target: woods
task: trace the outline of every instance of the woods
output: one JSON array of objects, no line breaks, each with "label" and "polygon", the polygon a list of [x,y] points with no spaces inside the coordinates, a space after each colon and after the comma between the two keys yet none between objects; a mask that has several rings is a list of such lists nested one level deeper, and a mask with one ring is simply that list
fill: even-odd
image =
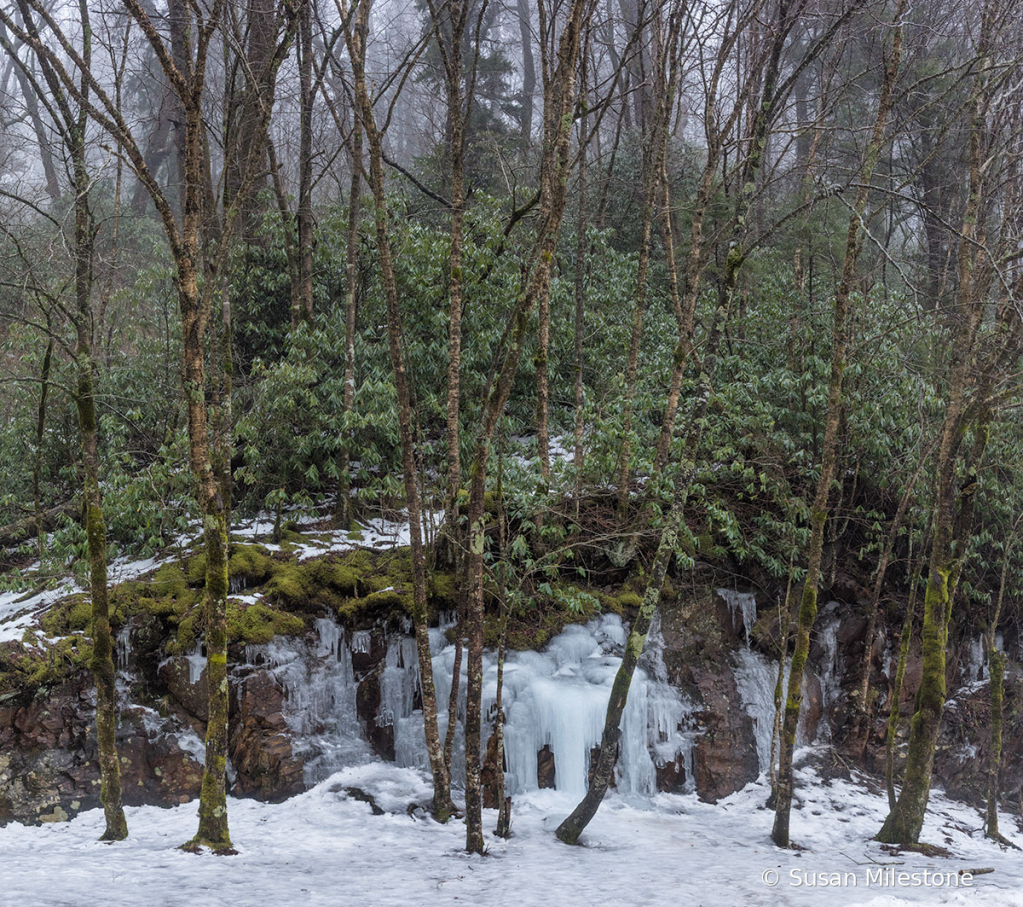
[{"label": "woods", "polygon": [[25,710],[90,672],[88,757],[99,797],[108,841],[132,834],[124,809],[150,783],[126,720],[203,740],[181,764],[198,775],[198,829],[183,847],[234,855],[231,794],[281,799],[378,757],[425,773],[432,820],[463,829],[466,852],[488,853],[490,811],[508,840],[521,794],[550,787],[566,795],[546,846],[584,842],[603,802],[664,791],[721,800],[761,776],[777,849],[799,849],[812,774],[874,779],[886,817],[871,833],[880,845],[920,849],[935,781],[982,808],[985,836],[1009,847],[998,813],[1018,801],[1016,737],[1023,584],[1019,424],[1023,206],[1023,41],[1017,0],[621,0],[496,4],[488,0],[283,0],[279,3],[18,0],[0,8],[0,695]]}]

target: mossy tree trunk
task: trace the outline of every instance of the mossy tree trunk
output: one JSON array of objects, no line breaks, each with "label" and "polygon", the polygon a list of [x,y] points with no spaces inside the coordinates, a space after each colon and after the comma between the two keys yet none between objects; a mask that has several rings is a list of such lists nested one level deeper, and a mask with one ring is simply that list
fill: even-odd
[{"label": "mossy tree trunk", "polygon": [[[88,75],[92,51],[92,34],[88,4],[81,0],[78,10],[82,31],[81,59],[84,67],[77,84],[68,81],[68,75],[50,55],[36,51],[38,70],[46,84],[54,126],[71,163],[74,224],[73,240],[75,304],[70,316],[76,331],[74,353],[76,372],[75,401],[82,447],[83,506],[88,558],[91,605],[90,631],[93,648],[89,664],[97,690],[96,722],[101,801],[105,822],[103,842],[126,839],[128,832],[123,806],[119,759],[116,744],[116,680],[108,599],[107,542],[100,479],[99,429],[95,403],[97,366],[94,341],[94,313],[92,307],[95,224],[89,197],[92,178],[88,169],[87,137],[91,84]],[[46,396],[53,349],[52,333],[43,364],[43,385],[38,414],[37,452],[45,420]],[[31,8],[22,0],[18,5],[29,35],[38,35]],[[41,94],[36,72],[17,62],[26,80]],[[39,522],[39,465],[37,461],[33,476],[36,517]],[[41,547],[44,533],[41,521],[37,524]],[[47,328],[52,327],[47,313]]]},{"label": "mossy tree trunk", "polygon": [[885,754],[885,777],[889,808],[894,810],[897,800],[895,789],[895,773],[894,768],[897,731],[900,718],[900,703],[916,613],[916,603],[920,581],[920,572],[922,568],[922,559],[917,569],[913,568],[912,541],[911,536],[908,556],[910,591],[900,637],[898,658],[895,677],[890,696],[889,716],[887,724]]},{"label": "mossy tree trunk", "polygon": [[[107,574],[107,541],[100,486],[98,438],[98,423],[95,404],[95,363],[91,296],[93,277],[93,244],[95,227],[89,204],[90,180],[86,163],[87,112],[81,107],[74,125],[68,123],[75,190],[75,242],[76,346],[77,384],[75,398],[82,444],[84,484],[83,496],[90,576],[92,653],[90,664],[97,690],[96,724],[101,784],[100,797],[104,812],[105,828],[101,840],[112,841],[127,838],[128,830],[123,807],[119,760],[116,743],[116,677],[110,623]],[[91,46],[88,10],[82,3],[85,60],[89,59]],[[89,86],[82,84],[82,92],[87,95]]]},{"label": "mossy tree trunk", "polygon": [[[956,470],[965,429],[966,395],[974,361],[974,348],[983,313],[982,293],[977,281],[975,241],[982,241],[982,181],[981,162],[982,102],[978,91],[969,139],[969,195],[964,213],[958,266],[957,313],[958,328],[952,350],[947,402],[937,456],[934,484],[934,532],[925,593],[922,629],[922,673],[911,724],[904,783],[896,803],[876,838],[883,843],[917,844],[927,807],[934,756],[946,695],[946,648],[955,586],[961,567],[961,554],[957,553],[956,523]],[[991,6],[986,4],[980,42],[981,60],[990,41]]]},{"label": "mossy tree trunk", "polygon": [[426,744],[434,788],[433,813],[439,821],[447,821],[455,812],[450,789],[450,777],[440,739],[430,643],[425,549],[422,531],[422,505],[413,429],[413,407],[406,363],[399,295],[389,231],[384,162],[383,134],[378,127],[366,79],[365,69],[370,7],[370,0],[362,0],[355,7],[354,24],[345,23],[345,35],[353,70],[355,95],[361,125],[368,145],[370,189],[373,195],[376,242],[386,306],[388,346],[396,391],[405,498],[410,527],[413,597],[413,619],[417,649]]},{"label": "mossy tree trunk", "polygon": [[997,596],[986,639],[989,663],[990,708],[990,747],[988,775],[985,836],[999,841],[1003,840],[999,830],[998,814],[1002,752],[1002,735],[1005,667],[1007,663],[1006,654],[997,648],[997,632],[1003,604],[1012,551],[1023,516],[1022,512],[1014,522],[1012,530],[1003,542],[1002,551],[1003,559]]},{"label": "mossy tree trunk", "polygon": [[990,753],[989,758],[985,832],[987,837],[997,840],[1002,838],[999,831],[998,816],[1002,743],[1004,680],[1006,657],[1003,652],[992,649],[989,654],[990,690]]},{"label": "mossy tree trunk", "polygon": [[816,619],[818,588],[831,489],[837,471],[839,430],[843,406],[843,379],[847,363],[848,337],[848,317],[860,253],[863,219],[869,199],[869,187],[885,141],[886,125],[898,76],[902,45],[902,17],[907,0],[899,0],[894,16],[895,28],[887,61],[871,138],[860,167],[860,184],[848,224],[842,273],[834,302],[832,333],[832,350],[827,409],[821,451],[821,468],[811,512],[811,533],[807,558],[807,567],[796,625],[795,642],[790,671],[781,739],[772,841],[781,848],[790,845],[790,815],[793,792],[793,753],[803,693],[802,682],[810,645],[810,633]]}]

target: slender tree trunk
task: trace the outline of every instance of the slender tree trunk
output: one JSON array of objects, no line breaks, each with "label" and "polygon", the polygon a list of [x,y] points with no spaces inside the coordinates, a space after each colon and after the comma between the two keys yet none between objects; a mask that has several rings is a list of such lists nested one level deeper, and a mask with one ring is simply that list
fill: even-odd
[{"label": "slender tree trunk", "polygon": [[450,792],[450,778],[445,763],[439,730],[429,637],[425,558],[422,534],[422,512],[413,434],[411,394],[406,366],[398,287],[393,261],[388,222],[384,161],[383,138],[377,127],[372,102],[366,82],[365,58],[370,3],[365,1],[357,7],[355,28],[347,30],[346,37],[352,64],[360,121],[368,144],[370,188],[374,196],[377,245],[386,306],[388,345],[397,394],[399,431],[406,502],[409,522],[413,581],[413,617],[418,656],[426,742],[434,788],[433,811],[439,821],[446,821],[455,811]]},{"label": "slender tree trunk", "polygon": [[45,553],[46,535],[43,525],[41,484],[47,407],[54,343],[52,334],[48,337],[40,371],[40,392],[37,410],[32,479],[33,503],[36,524],[37,552],[41,562]]},{"label": "slender tree trunk", "polygon": [[[535,362],[536,376],[536,414],[537,448],[541,478],[546,494],[550,475],[549,423],[549,387],[548,360],[550,337],[550,296],[548,287],[539,297],[537,306],[538,322],[537,349]],[[535,517],[539,520],[543,516],[542,512]]]},{"label": "slender tree trunk", "polygon": [[675,549],[683,522],[684,511],[694,467],[691,462],[679,468],[675,483],[675,496],[662,533],[639,611],[631,626],[622,661],[616,674],[609,699],[596,767],[585,796],[572,813],[561,823],[556,831],[557,838],[566,844],[576,844],[581,834],[596,813],[610,785],[615,764],[618,758],[621,724],[633,675],[641,655],[660,596],[668,566]]},{"label": "slender tree trunk", "polygon": [[768,806],[773,806],[777,793],[777,783],[778,779],[777,764],[778,750],[780,746],[784,711],[783,707],[785,683],[784,667],[788,654],[788,643],[792,618],[791,595],[794,575],[795,539],[790,542],[791,550],[786,589],[783,603],[779,603],[778,614],[780,639],[779,646],[779,662],[773,698],[774,706],[774,718],[772,724],[772,733],[769,774],[771,790]]},{"label": "slender tree trunk", "polygon": [[866,642],[860,670],[860,681],[856,705],[859,711],[859,721],[860,727],[858,733],[861,749],[865,748],[869,732],[869,711],[868,700],[870,684],[872,643],[878,622],[880,599],[887,570],[898,535],[902,527],[916,483],[934,447],[924,452],[916,469],[906,486],[889,529],[885,544],[877,565],[868,613],[868,620],[865,638]]},{"label": "slender tree trunk", "polygon": [[803,674],[809,651],[810,633],[816,618],[818,589],[831,485],[837,470],[839,428],[843,406],[842,395],[844,374],[847,363],[848,333],[847,321],[861,245],[862,220],[869,198],[869,187],[885,140],[885,129],[899,71],[902,43],[902,16],[906,0],[899,0],[894,19],[896,23],[891,50],[888,57],[871,140],[860,170],[862,187],[858,191],[848,226],[842,276],[835,298],[832,334],[832,352],[827,411],[821,455],[821,469],[811,513],[811,533],[806,574],[796,628],[796,640],[790,671],[780,754],[775,820],[771,838],[778,847],[788,847],[790,843],[789,825],[793,786],[793,756],[802,695]]},{"label": "slender tree trunk", "polygon": [[[120,765],[116,744],[116,676],[112,650],[107,579],[107,541],[100,486],[97,419],[95,406],[93,329],[91,299],[93,277],[94,225],[88,199],[90,181],[86,166],[86,140],[87,116],[83,108],[71,130],[69,143],[73,165],[75,200],[75,264],[77,389],[75,399],[82,442],[85,522],[90,574],[92,654],[90,664],[97,690],[96,723],[100,773],[100,798],[104,810],[105,828],[101,840],[112,841],[127,838],[128,830],[122,804]],[[89,59],[91,41],[86,40],[85,59]],[[84,10],[83,19],[88,34],[88,13]],[[87,85],[83,85],[83,93],[87,94]]]},{"label": "slender tree trunk", "polygon": [[467,660],[466,755],[466,850],[483,854],[480,746],[484,608],[483,563],[486,541],[485,501],[486,473],[494,431],[508,399],[522,353],[529,316],[540,294],[549,286],[552,264],[565,207],[571,130],[571,114],[576,104],[576,73],[585,11],[589,8],[589,0],[572,0],[566,10],[554,67],[544,67],[544,150],[540,171],[539,231],[524,288],[511,315],[507,345],[492,375],[485,401],[482,423],[477,435],[470,471],[468,514],[469,533],[466,559],[468,656]]},{"label": "slender tree trunk", "polygon": [[[574,494],[575,520],[579,521],[582,487],[582,475],[585,453],[584,447],[585,431],[585,324],[587,257],[589,245],[587,239],[586,181],[587,149],[582,146],[579,151],[578,208],[575,261],[573,350],[574,380],[574,467],[576,472]],[[584,54],[582,59],[580,92],[585,94],[588,55]],[[585,136],[587,119],[585,112],[580,121],[579,134],[581,138]]]},{"label": "slender tree trunk", "polygon": [[655,556],[639,611],[630,628],[624,656],[616,674],[607,708],[597,764],[587,792],[583,799],[557,829],[556,836],[565,843],[576,844],[582,832],[593,818],[609,787],[617,758],[622,719],[632,678],[642,652],[663,586],[666,573],[684,524],[685,509],[696,466],[695,460],[702,440],[702,428],[710,400],[721,328],[716,318],[712,323],[701,383],[695,402],[685,447],[689,455],[678,467],[674,482],[673,502],[664,520]]},{"label": "slender tree trunk", "polygon": [[[348,198],[348,219],[346,239],[345,342],[345,361],[343,381],[343,411],[346,417],[354,413],[356,374],[355,344],[358,308],[359,250],[358,224],[359,220],[363,135],[357,111],[353,111],[353,125],[350,149],[352,165]],[[342,459],[343,465],[337,493],[336,512],[338,521],[346,527],[350,524],[354,511],[351,496],[351,450],[352,430],[346,429],[344,434]]]},{"label": "slender tree trunk", "polygon": [[314,317],[312,184],[313,178],[312,122],[315,91],[313,84],[312,0],[302,0],[299,15],[300,134],[299,165],[299,191],[297,209],[299,276],[297,299],[298,311],[292,314],[293,322],[304,321],[311,325]]},{"label": "slender tree trunk", "polygon": [[[934,533],[925,595],[922,629],[922,667],[915,712],[911,721],[904,783],[899,797],[876,838],[883,843],[917,844],[922,828],[928,800],[935,749],[946,697],[945,654],[955,584],[961,563],[955,536],[956,466],[962,441],[966,393],[974,357],[973,351],[982,316],[984,292],[978,287],[973,241],[984,237],[979,225],[983,204],[982,166],[981,161],[983,89],[979,83],[969,137],[969,194],[964,211],[958,268],[958,327],[952,353],[946,410],[937,454],[934,485]],[[986,4],[979,42],[979,55],[982,62],[991,43],[992,9]],[[978,83],[984,80],[983,63],[979,70]]]},{"label": "slender tree trunk", "polygon": [[913,569],[912,544],[910,539],[908,564],[909,562],[910,591],[900,636],[898,661],[890,699],[889,717],[887,725],[885,755],[885,774],[887,795],[890,809],[894,809],[897,801],[895,789],[895,773],[894,768],[897,731],[900,718],[900,703],[916,613],[916,603],[922,566],[922,557],[920,568]]},{"label": "slender tree trunk", "polygon": [[519,121],[520,129],[523,139],[528,143],[531,137],[534,101],[534,95],[536,88],[536,70],[533,51],[530,4],[527,0],[516,0],[517,5],[516,10],[518,20],[523,64],[523,82]]},{"label": "slender tree trunk", "polygon": [[1015,519],[1012,531],[1004,541],[1003,550],[1003,560],[997,597],[987,636],[991,714],[990,723],[990,760],[988,770],[986,836],[999,841],[1004,840],[999,831],[998,820],[998,807],[1000,796],[1000,787],[1004,685],[1004,677],[1007,660],[1005,653],[997,649],[997,631],[1004,599],[1010,561],[1010,552],[1023,514]]},{"label": "slender tree trunk", "polygon": [[1006,655],[992,646],[989,655],[991,717],[990,722],[990,761],[988,771],[986,818],[986,837],[1002,841],[998,823],[998,814],[1002,744],[1004,677],[1006,662]]}]

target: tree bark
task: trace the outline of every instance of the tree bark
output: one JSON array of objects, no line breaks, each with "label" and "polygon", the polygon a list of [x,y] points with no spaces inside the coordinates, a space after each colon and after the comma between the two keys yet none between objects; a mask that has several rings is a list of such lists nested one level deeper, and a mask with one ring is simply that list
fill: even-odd
[{"label": "tree bark", "polygon": [[388,346],[397,395],[399,432],[406,503],[409,521],[413,587],[413,616],[419,666],[426,743],[434,787],[433,811],[439,821],[446,821],[456,812],[450,794],[450,778],[445,762],[439,732],[429,635],[425,556],[422,534],[422,514],[418,468],[415,457],[412,402],[406,366],[399,296],[389,232],[384,164],[383,136],[377,125],[367,84],[365,68],[370,4],[369,0],[363,0],[357,5],[355,27],[346,27],[346,40],[351,58],[360,122],[368,144],[370,188],[374,197],[376,239],[386,306]]},{"label": "tree bark", "polygon": [[902,44],[902,16],[907,0],[899,0],[893,20],[896,24],[888,57],[871,139],[860,169],[862,187],[858,191],[848,225],[842,275],[835,297],[832,333],[832,351],[827,413],[822,444],[820,473],[811,512],[811,532],[806,573],[797,621],[795,646],[791,664],[781,742],[775,816],[771,839],[778,847],[790,846],[790,814],[793,791],[793,756],[802,695],[803,674],[809,651],[811,630],[816,619],[818,590],[831,485],[837,470],[839,428],[843,406],[843,379],[847,363],[848,335],[847,322],[861,245],[862,222],[869,198],[869,187],[884,144],[887,118],[891,108],[900,64]]},{"label": "tree bark", "polygon": [[[540,172],[539,230],[522,292],[509,319],[508,341],[503,351],[498,350],[483,409],[483,419],[476,438],[470,470],[468,514],[469,533],[466,558],[467,590],[467,700],[465,738],[466,766],[466,850],[483,854],[480,746],[484,608],[483,563],[486,543],[485,498],[487,468],[494,431],[508,399],[522,353],[529,316],[540,294],[549,286],[552,264],[565,207],[572,119],[576,98],[576,69],[580,52],[581,33],[589,0],[572,0],[566,11],[554,67],[544,67],[544,138]],[[541,4],[541,14],[546,16],[546,8]]]}]

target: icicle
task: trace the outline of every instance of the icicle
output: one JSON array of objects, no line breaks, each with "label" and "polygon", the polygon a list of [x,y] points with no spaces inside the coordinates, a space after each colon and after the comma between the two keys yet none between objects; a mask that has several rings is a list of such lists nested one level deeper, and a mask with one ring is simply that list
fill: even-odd
[{"label": "icicle", "polygon": [[363,762],[370,758],[371,750],[364,738],[357,712],[356,699],[357,687],[352,666],[351,653],[345,642],[344,630],[331,618],[320,618],[315,622],[316,640],[311,648],[305,640],[278,636],[265,645],[246,647],[247,660],[267,666],[284,691],[284,718],[295,739],[296,751],[305,755],[305,781],[310,784],[316,783],[343,767]]},{"label": "icicle", "polygon": [[368,654],[371,649],[371,633],[368,631],[357,631],[352,635],[351,649],[352,653]]},{"label": "icicle", "polygon": [[192,650],[186,657],[189,667],[189,683],[193,685],[198,682],[205,668],[206,661],[203,655],[203,643],[197,640]]},{"label": "icicle", "polygon": [[120,630],[116,637],[116,658],[118,671],[123,673],[127,671],[129,666],[130,652],[130,626],[126,623]]},{"label": "icicle", "polygon": [[[838,659],[838,644],[837,635],[841,619],[834,614],[821,628],[819,640],[823,651],[823,657],[821,667],[821,682],[824,711],[819,736],[826,740],[831,739],[830,710],[840,697],[840,681]],[[832,611],[838,606],[833,601],[826,606],[825,611]]]},{"label": "icicle", "polygon": [[983,638],[979,636],[970,642],[967,653],[967,658],[962,675],[962,681],[967,684],[985,680],[988,676],[986,658],[985,660]]},{"label": "icicle", "polygon": [[757,610],[755,596],[750,593],[742,593],[720,587],[717,592],[725,602],[729,610],[734,628],[738,611],[743,625],[747,649],[750,645],[751,633],[756,620]]},{"label": "icicle", "polygon": [[[734,669],[734,676],[741,701],[753,724],[759,766],[761,773],[769,771],[770,765],[771,743],[773,734],[775,713],[774,693],[778,674],[778,661],[746,649],[740,649],[735,652],[736,665]],[[806,701],[805,696],[796,735],[797,747],[807,744],[805,729],[805,707]],[[783,667],[783,698],[786,694],[791,664],[787,658]]]},{"label": "icicle", "polygon": [[415,637],[402,637],[390,641],[385,658],[385,666],[380,679],[381,705],[376,721],[378,726],[393,726],[395,759],[399,765],[425,767],[428,761],[426,753],[425,736],[421,711],[414,708],[419,685],[418,656]]}]

